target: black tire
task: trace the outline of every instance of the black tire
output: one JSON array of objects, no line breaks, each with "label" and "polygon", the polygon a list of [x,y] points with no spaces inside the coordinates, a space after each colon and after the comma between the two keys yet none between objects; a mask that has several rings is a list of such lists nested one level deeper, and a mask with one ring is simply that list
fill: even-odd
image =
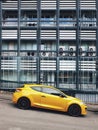
[{"label": "black tire", "polygon": [[22,109],[26,109],[25,110],[30,108],[30,103],[29,99],[28,99],[24,97],[23,97],[19,99],[17,103],[18,108]]},{"label": "black tire", "polygon": [[68,110],[68,114],[71,116],[75,116],[76,117],[81,115],[81,109],[79,105],[75,104],[72,104],[74,105],[69,106]]}]

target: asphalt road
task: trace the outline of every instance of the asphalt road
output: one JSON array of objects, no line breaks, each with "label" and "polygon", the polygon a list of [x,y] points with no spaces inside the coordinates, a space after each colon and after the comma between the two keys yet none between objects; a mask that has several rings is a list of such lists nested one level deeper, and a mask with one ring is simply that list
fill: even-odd
[{"label": "asphalt road", "polygon": [[23,110],[19,109],[13,105],[11,101],[6,99],[0,99],[0,130],[98,130],[98,112],[90,112],[89,110],[87,116],[83,117],[72,117],[64,113],[58,112],[50,111],[39,109],[33,109],[33,108],[29,110]]}]

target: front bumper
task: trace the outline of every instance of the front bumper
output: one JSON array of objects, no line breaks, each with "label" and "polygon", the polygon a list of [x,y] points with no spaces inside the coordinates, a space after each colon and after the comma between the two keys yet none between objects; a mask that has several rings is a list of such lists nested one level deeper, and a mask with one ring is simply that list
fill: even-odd
[{"label": "front bumper", "polygon": [[87,106],[86,105],[82,105],[82,108],[81,115],[86,115],[87,113]]}]

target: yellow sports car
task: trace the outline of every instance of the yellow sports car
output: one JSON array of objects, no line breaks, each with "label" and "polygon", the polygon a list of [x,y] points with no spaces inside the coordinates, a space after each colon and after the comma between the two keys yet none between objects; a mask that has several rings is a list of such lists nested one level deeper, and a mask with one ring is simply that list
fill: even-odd
[{"label": "yellow sports car", "polygon": [[56,87],[49,86],[38,84],[23,84],[25,85],[20,88],[17,88],[15,92],[13,94],[12,100],[14,104],[16,104],[19,108],[23,109],[27,109],[31,107],[45,108],[47,109],[56,110],[64,112],[68,112],[69,115],[74,116],[86,115],[87,113],[86,108],[87,110],[87,107],[81,100],[67,95],[62,92],[58,89],[54,88]]}]

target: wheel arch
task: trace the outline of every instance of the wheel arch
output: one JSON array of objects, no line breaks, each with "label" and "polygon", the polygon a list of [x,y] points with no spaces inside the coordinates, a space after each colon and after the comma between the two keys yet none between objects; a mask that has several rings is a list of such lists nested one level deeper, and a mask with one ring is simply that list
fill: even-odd
[{"label": "wheel arch", "polygon": [[68,104],[66,108],[66,111],[68,111],[69,107],[73,106],[74,105],[78,105],[80,108],[81,110],[81,108],[80,104],[79,104],[75,102],[74,103],[72,102]]},{"label": "wheel arch", "polygon": [[[67,111],[69,115],[74,116],[80,116],[82,114],[82,110],[80,105],[76,103],[73,103],[69,105]],[[80,110],[76,112],[78,113],[77,115],[75,111],[77,111],[75,109],[76,109]],[[75,113],[74,114],[74,112],[75,112]],[[73,109],[73,108],[74,108],[74,109]]]},{"label": "wheel arch", "polygon": [[30,104],[30,108],[31,106],[31,102],[30,98],[26,97],[27,96],[23,96],[19,98],[17,102],[18,104],[19,100],[24,99],[28,100]]}]

